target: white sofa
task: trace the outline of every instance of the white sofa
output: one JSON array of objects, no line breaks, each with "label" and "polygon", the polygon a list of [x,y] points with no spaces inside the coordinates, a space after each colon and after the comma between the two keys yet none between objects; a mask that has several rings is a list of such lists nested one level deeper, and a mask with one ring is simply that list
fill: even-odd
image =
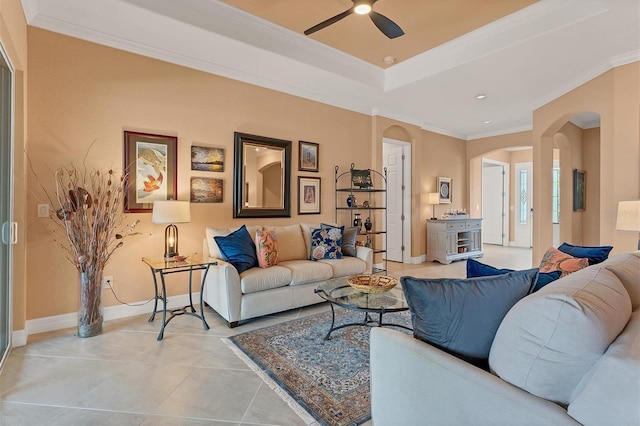
[{"label": "white sofa", "polygon": [[213,237],[227,235],[236,229],[221,229],[207,228],[203,246],[203,256],[218,259],[218,265],[210,268],[203,286],[203,301],[226,319],[230,328],[236,327],[239,321],[318,303],[323,301],[314,291],[320,282],[339,277],[372,272],[373,250],[365,247],[356,247],[356,257],[345,256],[341,259],[336,259],[313,261],[309,260],[311,245],[311,231],[320,227],[316,224],[295,224],[288,226],[248,226],[247,230],[252,237],[258,228],[275,228],[278,247],[278,264],[265,269],[255,267],[239,274],[234,266],[222,260],[222,256]]},{"label": "white sofa", "polygon": [[493,341],[489,358],[490,372],[484,371],[412,337],[394,330],[378,328],[372,330],[370,351],[372,420],[375,426],[394,425],[409,425],[528,424],[639,425],[640,420],[640,252],[617,255],[600,264],[594,265],[553,282],[518,302],[504,318]]}]

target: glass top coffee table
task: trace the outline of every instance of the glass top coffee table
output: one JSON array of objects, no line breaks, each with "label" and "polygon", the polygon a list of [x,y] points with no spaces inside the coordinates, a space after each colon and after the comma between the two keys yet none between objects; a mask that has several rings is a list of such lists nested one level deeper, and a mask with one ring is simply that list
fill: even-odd
[{"label": "glass top coffee table", "polygon": [[[329,340],[332,332],[339,329],[351,326],[390,326],[403,328],[409,330],[413,329],[400,324],[388,323],[383,322],[383,317],[384,313],[407,311],[408,307],[407,303],[400,285],[398,285],[392,289],[382,293],[367,293],[359,291],[352,287],[347,281],[348,277],[342,277],[325,281],[318,286],[315,291],[319,296],[330,303],[332,315],[332,321],[329,330],[323,340]],[[334,304],[349,310],[364,312],[365,314],[363,322],[358,322],[339,325],[335,327],[335,313]],[[371,314],[376,314],[377,319],[374,319]]]}]

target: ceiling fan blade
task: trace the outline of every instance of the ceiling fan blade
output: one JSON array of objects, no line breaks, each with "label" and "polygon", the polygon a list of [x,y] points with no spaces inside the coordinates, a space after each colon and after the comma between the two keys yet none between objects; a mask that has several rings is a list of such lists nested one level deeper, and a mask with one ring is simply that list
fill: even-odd
[{"label": "ceiling fan blade", "polygon": [[350,8],[344,12],[326,20],[304,31],[304,35],[309,35],[322,29],[337,22],[350,15],[354,13],[354,9]]},{"label": "ceiling fan blade", "polygon": [[394,22],[382,14],[372,11],[369,14],[370,18],[380,31],[385,34],[388,38],[393,39],[404,35],[403,30]]}]

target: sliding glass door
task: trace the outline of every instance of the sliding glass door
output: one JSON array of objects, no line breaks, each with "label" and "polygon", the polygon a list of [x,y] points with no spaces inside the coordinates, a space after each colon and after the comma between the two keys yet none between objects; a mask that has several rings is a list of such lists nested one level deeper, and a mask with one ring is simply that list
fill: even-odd
[{"label": "sliding glass door", "polygon": [[11,248],[16,236],[15,225],[12,221],[12,168],[13,164],[12,135],[12,95],[13,73],[5,54],[4,50],[0,44],[0,218],[1,230],[0,253],[0,370],[5,362],[11,347],[11,315],[12,257]]}]

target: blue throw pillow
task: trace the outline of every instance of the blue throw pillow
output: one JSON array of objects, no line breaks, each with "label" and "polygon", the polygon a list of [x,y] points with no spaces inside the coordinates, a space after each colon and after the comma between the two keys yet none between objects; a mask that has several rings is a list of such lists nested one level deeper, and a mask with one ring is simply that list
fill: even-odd
[{"label": "blue throw pillow", "polygon": [[558,250],[574,257],[583,258],[587,258],[590,265],[601,263],[608,258],[609,254],[613,248],[612,246],[575,246],[565,242],[557,248]]},{"label": "blue throw pillow", "polygon": [[465,279],[421,279],[404,276],[400,280],[411,313],[415,337],[476,365],[486,364],[493,339],[502,320],[512,306],[527,294],[537,273],[537,268],[523,271],[516,271],[494,276]]},{"label": "blue throw pillow", "polygon": [[[468,259],[466,264],[467,278],[471,278],[496,275],[501,275],[509,272],[513,272],[515,270],[509,269],[499,269],[489,265],[484,264],[473,259]],[[560,278],[562,271],[553,271],[546,273],[538,273],[536,277],[533,285],[529,293],[533,293],[551,282]]]},{"label": "blue throw pillow", "polygon": [[255,243],[248,232],[244,224],[242,227],[226,236],[215,236],[214,238],[219,248],[224,260],[232,264],[237,270],[239,274],[253,267],[258,267]]},{"label": "blue throw pillow", "polygon": [[310,260],[331,259],[342,259],[342,235],[344,230],[344,226],[338,227],[327,225],[323,225],[321,228],[312,230],[311,235],[311,247]]}]

